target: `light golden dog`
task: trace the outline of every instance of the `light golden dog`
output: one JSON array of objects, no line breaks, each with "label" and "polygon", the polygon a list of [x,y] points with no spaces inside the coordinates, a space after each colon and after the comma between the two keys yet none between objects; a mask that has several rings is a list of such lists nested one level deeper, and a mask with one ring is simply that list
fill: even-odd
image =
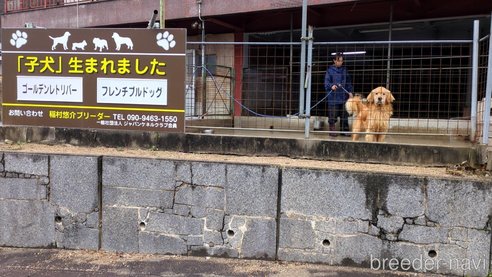
[{"label": "light golden dog", "polygon": [[345,105],[346,109],[349,114],[354,116],[354,120],[352,126],[352,140],[356,142],[359,138],[359,133],[355,132],[366,132],[365,139],[368,142],[383,142],[389,127],[389,120],[393,113],[392,103],[395,99],[391,92],[384,87],[377,87],[371,91],[367,98],[367,104],[362,100],[361,96],[357,95],[347,101]]}]

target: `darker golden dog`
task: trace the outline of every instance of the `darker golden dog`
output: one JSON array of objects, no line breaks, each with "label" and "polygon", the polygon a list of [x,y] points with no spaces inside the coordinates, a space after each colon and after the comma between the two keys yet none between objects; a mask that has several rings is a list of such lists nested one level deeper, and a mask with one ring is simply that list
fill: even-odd
[{"label": "darker golden dog", "polygon": [[345,106],[348,113],[354,116],[354,120],[352,126],[352,140],[357,141],[359,137],[359,132],[366,132],[365,139],[368,142],[383,142],[389,127],[389,121],[393,112],[392,103],[395,99],[391,92],[387,89],[383,87],[377,87],[371,91],[367,98],[367,103],[363,102],[361,96],[355,96],[347,101]]}]

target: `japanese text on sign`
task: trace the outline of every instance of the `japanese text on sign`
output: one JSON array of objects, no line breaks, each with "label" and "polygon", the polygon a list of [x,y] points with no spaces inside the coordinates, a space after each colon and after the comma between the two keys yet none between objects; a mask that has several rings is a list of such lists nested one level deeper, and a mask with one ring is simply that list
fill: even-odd
[{"label": "japanese text on sign", "polygon": [[167,79],[145,79],[97,78],[97,102],[100,103],[126,104],[141,105],[167,105]]},{"label": "japanese text on sign", "polygon": [[70,74],[92,74],[101,73],[106,75],[111,74],[124,75],[135,74],[139,75],[164,76],[167,74],[164,70],[166,63],[153,58],[148,65],[137,58],[131,60],[124,58],[115,60],[107,58],[98,59],[93,57],[87,58],[71,57],[69,58],[61,56],[55,58],[51,56],[46,56],[42,58],[34,56],[27,56],[19,55],[17,58],[17,72],[21,73],[25,72],[30,73],[45,73],[47,72],[59,74],[66,71]]},{"label": "japanese text on sign", "polygon": [[32,76],[17,76],[17,100],[34,101],[49,101],[72,102],[83,102],[83,77],[54,77]]}]

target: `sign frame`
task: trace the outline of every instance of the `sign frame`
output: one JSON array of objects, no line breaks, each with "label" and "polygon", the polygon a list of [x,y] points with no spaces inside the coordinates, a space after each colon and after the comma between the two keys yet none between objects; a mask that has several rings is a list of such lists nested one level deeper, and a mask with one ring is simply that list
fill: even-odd
[{"label": "sign frame", "polygon": [[185,132],[185,85],[186,29],[46,29],[4,28],[2,32],[3,88],[2,117],[4,125],[39,126],[100,129],[133,130],[167,132]]}]

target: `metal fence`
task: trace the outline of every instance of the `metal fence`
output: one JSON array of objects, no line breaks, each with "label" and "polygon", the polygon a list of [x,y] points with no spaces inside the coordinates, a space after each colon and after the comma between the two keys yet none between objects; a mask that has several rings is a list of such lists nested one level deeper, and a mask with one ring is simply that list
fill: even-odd
[{"label": "metal fence", "polygon": [[484,123],[487,122],[487,116],[490,120],[491,111],[486,112],[486,94],[487,84],[488,64],[489,60],[488,59],[490,43],[490,35],[488,35],[480,39],[479,46],[479,57],[478,80],[478,92],[477,97],[478,101],[477,110],[477,132],[476,136],[479,138],[484,136],[483,131],[487,132],[486,137],[492,137],[492,133],[490,133],[491,129],[484,128]]},{"label": "metal fence", "polygon": [[[317,126],[317,131],[326,131],[327,101],[321,101],[326,94],[323,83],[326,69],[331,63],[335,52],[345,52],[344,64],[350,72],[355,92],[366,96],[376,86],[388,86],[397,100],[393,103],[394,111],[390,126],[390,132],[397,134],[425,134],[469,136],[472,129],[470,125],[471,109],[472,63],[472,40],[437,40],[430,41],[315,42],[312,53],[311,112],[313,122],[318,120],[322,123]],[[214,74],[209,68],[219,64],[205,64],[206,72],[206,88],[203,92],[199,86],[195,86],[195,94],[191,93],[188,97],[194,97],[194,105],[205,109],[194,108],[194,113],[188,117],[187,126],[203,126],[287,130],[300,130],[304,128],[304,120],[299,117],[300,43],[265,43],[261,42],[233,43],[207,42],[206,47],[213,45],[219,50],[214,53],[207,51],[207,55],[217,55],[216,60],[222,59],[231,63],[221,65],[228,70],[227,74]],[[479,94],[481,100],[485,94],[485,83],[488,43],[488,39],[484,38],[480,41]],[[228,47],[241,47],[244,55],[218,58],[224,55],[220,50]],[[201,66],[189,64],[194,70],[188,71],[195,73],[189,79],[199,84]],[[226,102],[231,104],[231,109],[214,110],[211,114],[208,107],[223,106]],[[233,61],[242,60],[242,66],[238,68]],[[224,75],[228,77],[228,85],[224,86]],[[235,80],[238,69],[242,78]],[[203,103],[203,95],[207,97]],[[239,88],[240,94],[235,89]]]}]

